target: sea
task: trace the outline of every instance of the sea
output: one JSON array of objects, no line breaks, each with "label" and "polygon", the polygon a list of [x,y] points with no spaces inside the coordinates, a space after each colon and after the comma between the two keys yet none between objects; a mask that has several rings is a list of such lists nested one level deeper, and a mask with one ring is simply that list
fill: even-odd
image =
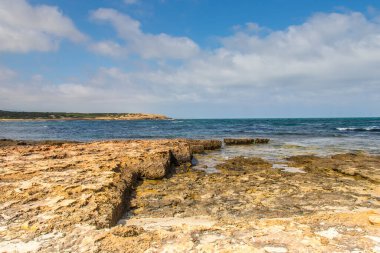
[{"label": "sea", "polygon": [[294,118],[288,119],[282,118],[280,119],[190,119],[121,121],[85,120],[55,121],[24,121],[0,122],[0,138],[23,140],[61,140],[90,141],[116,139],[150,139],[173,138],[212,139],[221,139],[230,137],[269,138],[270,142],[264,145],[228,146],[219,151],[212,152],[198,158],[210,165],[235,156],[259,156],[269,160],[280,161],[288,156],[297,155],[314,155],[325,156],[339,153],[356,152],[363,152],[376,155],[380,154],[380,118]]}]

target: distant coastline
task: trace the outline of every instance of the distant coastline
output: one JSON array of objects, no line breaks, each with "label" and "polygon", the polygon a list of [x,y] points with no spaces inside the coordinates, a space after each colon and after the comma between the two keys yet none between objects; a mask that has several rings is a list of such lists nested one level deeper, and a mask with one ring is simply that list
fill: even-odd
[{"label": "distant coastline", "polygon": [[164,115],[159,114],[137,113],[77,113],[55,112],[28,112],[6,111],[0,110],[0,121],[56,121],[85,120],[167,120],[172,119]]}]

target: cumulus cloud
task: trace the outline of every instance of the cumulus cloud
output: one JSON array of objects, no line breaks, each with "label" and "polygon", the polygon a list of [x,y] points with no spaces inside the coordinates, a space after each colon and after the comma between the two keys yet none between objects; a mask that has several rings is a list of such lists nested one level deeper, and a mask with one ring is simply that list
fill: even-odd
[{"label": "cumulus cloud", "polygon": [[188,83],[194,82],[217,86],[230,85],[261,86],[269,87],[274,84],[291,85],[301,83],[306,87],[313,88],[308,82],[317,82],[321,84],[313,87],[318,88],[324,83],[329,86],[332,82],[335,84],[357,79],[362,81],[368,79],[376,79],[378,75],[376,70],[379,66],[380,60],[380,25],[368,20],[360,13],[340,14],[317,14],[301,25],[291,26],[283,31],[275,31],[263,37],[242,33],[238,33],[232,36],[222,39],[223,46],[204,58],[196,60],[190,63],[187,69],[179,71],[177,75],[189,77]]},{"label": "cumulus cloud", "polygon": [[16,75],[16,72],[8,68],[4,67],[1,67],[0,65],[0,81],[4,81],[13,79]]},{"label": "cumulus cloud", "polygon": [[[52,97],[51,106],[58,101],[69,103],[72,108],[93,111],[149,111],[166,113],[175,116],[215,116],[224,117],[265,116],[343,116],[355,111],[357,115],[376,115],[380,106],[380,24],[374,19],[369,19],[360,13],[343,13],[316,14],[302,24],[290,26],[284,30],[268,32],[264,35],[253,32],[260,27],[251,23],[244,29],[239,29],[233,34],[220,40],[220,47],[213,50],[204,50],[183,61],[181,65],[169,65],[134,71],[128,71],[116,67],[100,68],[96,74],[81,84],[70,83],[50,85],[37,83],[22,86],[21,84],[4,86],[1,81],[0,106],[5,103],[6,99],[16,93],[28,98],[26,101],[38,100],[45,101],[44,97]],[[145,39],[158,36],[143,34],[138,22],[113,10],[102,9],[92,14],[99,20],[109,21],[116,27],[120,37],[131,43],[126,46],[121,46],[109,41],[101,45],[103,52],[109,53],[120,50],[124,53],[132,53],[130,47],[136,52],[143,53],[134,48],[135,38]],[[163,52],[153,50],[146,46],[150,57],[159,55],[163,56]],[[178,39],[167,35],[170,41]],[[0,68],[0,80],[3,75]],[[28,102],[31,106],[36,102]]]},{"label": "cumulus cloud", "polygon": [[285,108],[290,105],[315,106],[361,106],[373,108],[380,105],[375,94],[380,94],[380,23],[370,20],[360,13],[343,13],[316,14],[300,25],[293,25],[284,30],[269,32],[265,35],[256,34],[259,26],[253,23],[247,23],[245,29],[238,29],[235,34],[221,39],[221,46],[213,51],[204,51],[196,57],[191,58],[179,67],[134,73],[128,73],[115,75],[113,82],[120,82],[127,80],[132,83],[138,84],[142,87],[151,87],[150,92],[159,96],[163,94],[183,102],[180,95],[187,94],[186,103],[215,103],[224,106],[243,104],[255,106],[264,105],[274,106],[280,105]]},{"label": "cumulus cloud", "polygon": [[85,36],[78,30],[70,19],[62,14],[57,7],[44,5],[32,6],[25,0],[0,0],[0,52],[16,52],[43,51],[49,51],[58,49],[60,39],[67,39],[77,43],[85,40]]},{"label": "cumulus cloud", "polygon": [[[368,99],[375,102],[374,95],[380,92],[380,25],[368,19],[360,13],[354,13],[340,14],[317,14],[301,25],[289,27],[285,30],[272,32],[265,36],[239,32],[221,40],[222,46],[212,52],[206,52],[201,56],[189,61],[183,66],[167,71],[160,70],[143,74],[147,82],[162,86],[174,86],[186,93],[192,89],[198,91],[199,96],[206,100],[235,104],[254,100],[252,104],[269,101],[286,105],[291,103],[310,104],[332,104],[343,103],[347,105],[354,100],[353,96],[360,94],[368,94]],[[362,101],[365,105],[368,101]]]},{"label": "cumulus cloud", "polygon": [[92,43],[89,47],[90,50],[98,54],[117,58],[118,57],[123,57],[127,55],[127,49],[119,44],[115,42],[111,41],[107,40],[109,41],[104,41]]},{"label": "cumulus cloud", "polygon": [[[183,59],[192,57],[198,53],[199,49],[197,44],[187,37],[175,37],[164,33],[154,34],[145,33],[141,30],[141,26],[140,22],[132,18],[113,9],[106,9],[102,8],[92,12],[92,18],[95,20],[111,23],[116,30],[119,37],[124,40],[125,44],[123,50],[125,52],[136,54],[146,59],[153,58],[158,59],[162,58]],[[110,46],[110,43],[116,44],[114,42],[102,41],[92,46],[91,49],[96,52],[105,54],[110,56],[119,54],[120,47]],[[107,50],[103,50],[105,45],[107,45]]]},{"label": "cumulus cloud", "polygon": [[152,91],[152,86],[140,86],[141,84],[135,82],[134,77],[116,68],[100,68],[95,75],[94,75],[85,82],[70,82],[54,83],[46,79],[41,74],[33,75],[26,81],[16,72],[12,70],[4,68],[0,68],[0,109],[47,111],[96,112],[160,112],[158,108],[154,109],[157,104],[168,100],[164,96],[163,89],[159,94]]}]

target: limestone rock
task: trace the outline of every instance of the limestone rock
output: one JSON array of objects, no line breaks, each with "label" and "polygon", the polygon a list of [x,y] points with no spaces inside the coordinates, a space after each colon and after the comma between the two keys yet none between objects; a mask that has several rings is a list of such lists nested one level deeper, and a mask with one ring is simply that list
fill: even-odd
[{"label": "limestone rock", "polygon": [[372,252],[378,239],[379,184],[375,176],[379,174],[380,157],[363,154],[345,154],[328,157],[305,156],[291,157],[283,164],[302,169],[307,173],[291,173],[274,168],[270,162],[258,157],[235,157],[216,165],[218,173],[208,173],[190,168],[192,152],[221,147],[221,141],[174,139],[170,140],[144,140],[102,141],[85,143],[23,142],[4,140],[5,145],[0,145],[0,252],[170,252],[177,250],[188,252],[343,252],[355,251]]},{"label": "limestone rock", "polygon": [[250,138],[225,138],[224,141],[225,144],[228,145],[243,145],[254,144],[255,140],[256,139]]},{"label": "limestone rock", "polygon": [[372,215],[368,217],[369,222],[374,225],[380,226],[380,215]]},{"label": "limestone rock", "polygon": [[222,141],[218,140],[188,140],[189,145],[191,146],[195,146],[202,145],[204,148],[204,150],[213,150],[220,149],[222,146]]},{"label": "limestone rock", "polygon": [[205,152],[205,147],[202,145],[191,145],[190,148],[191,148],[191,152],[194,154],[201,154]]},{"label": "limestone rock", "polygon": [[269,139],[257,138],[225,138],[224,141],[225,144],[228,145],[241,145],[258,144],[267,144],[269,141]]}]

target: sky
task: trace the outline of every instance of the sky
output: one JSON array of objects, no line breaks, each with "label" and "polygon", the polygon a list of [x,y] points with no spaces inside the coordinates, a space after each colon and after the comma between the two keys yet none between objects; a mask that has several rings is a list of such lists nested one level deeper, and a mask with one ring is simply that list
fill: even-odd
[{"label": "sky", "polygon": [[363,117],[380,116],[380,2],[376,0],[335,0],[323,1],[301,0],[239,0],[0,0],[0,110],[74,112],[136,112],[159,113],[178,118],[251,118],[306,117]]}]

